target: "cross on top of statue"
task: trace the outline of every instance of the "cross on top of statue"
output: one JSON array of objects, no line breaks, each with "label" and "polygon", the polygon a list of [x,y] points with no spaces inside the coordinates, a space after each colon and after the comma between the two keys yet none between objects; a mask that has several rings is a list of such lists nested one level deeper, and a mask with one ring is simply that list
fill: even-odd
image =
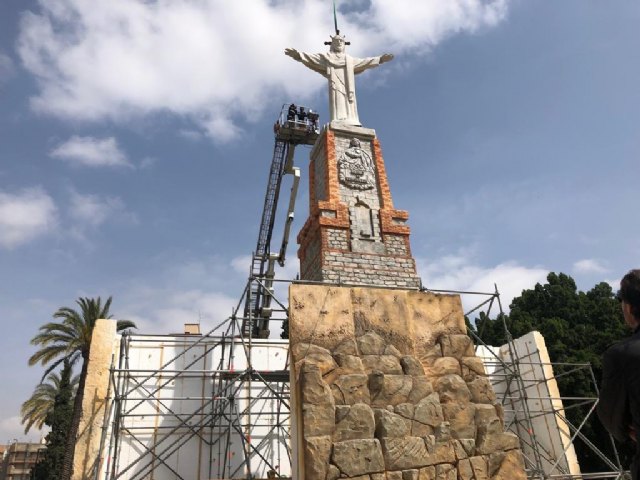
[{"label": "cross on top of statue", "polygon": [[285,54],[328,79],[330,121],[345,125],[361,126],[358,115],[355,88],[355,75],[393,59],[393,55],[387,53],[380,56],[363,58],[352,57],[345,52],[345,46],[349,44],[336,28],[336,34],[331,36],[330,48],[329,52],[312,54],[299,51],[293,48],[285,48]]}]

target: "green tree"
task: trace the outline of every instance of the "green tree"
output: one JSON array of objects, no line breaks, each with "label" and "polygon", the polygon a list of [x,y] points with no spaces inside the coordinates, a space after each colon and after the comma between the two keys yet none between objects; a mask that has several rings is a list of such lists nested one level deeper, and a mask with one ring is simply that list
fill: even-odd
[{"label": "green tree", "polygon": [[47,446],[41,458],[32,470],[31,479],[36,480],[61,480],[65,450],[67,443],[69,429],[72,423],[74,390],[74,384],[71,378],[72,368],[70,362],[66,359],[57,383],[58,389],[54,397],[54,401],[43,422],[52,428],[46,438]]},{"label": "green tree", "polygon": [[[79,298],[76,302],[80,309],[76,310],[68,307],[62,307],[54,313],[53,317],[60,322],[50,322],[40,327],[40,332],[31,340],[32,344],[42,347],[28,359],[30,366],[39,363],[43,365],[51,364],[44,374],[46,375],[58,365],[66,360],[73,363],[80,358],[82,362],[77,393],[74,400],[72,421],[69,427],[65,450],[62,474],[60,478],[64,480],[69,480],[72,472],[74,449],[80,420],[92,333],[97,320],[113,318],[109,312],[112,300],[110,296],[103,305],[99,296],[98,298]],[[129,328],[137,328],[133,322],[126,320],[117,320],[117,332]]]},{"label": "green tree", "polygon": [[[64,366],[61,374],[54,372],[49,373],[45,381],[37,385],[30,398],[23,403],[21,407],[22,424],[25,425],[25,435],[34,426],[39,430],[44,425],[48,414],[53,410],[56,398],[62,387],[62,379],[66,372],[66,368],[71,372],[72,366],[67,362]],[[75,394],[75,389],[78,383],[78,376],[71,378],[71,386]]]},{"label": "green tree", "polygon": [[[611,286],[604,282],[598,284],[586,293],[578,290],[574,280],[566,274],[552,272],[547,277],[547,283],[535,285],[534,289],[524,290],[520,296],[513,299],[509,315],[498,315],[494,320],[481,314],[476,321],[476,332],[485,342],[492,345],[506,344],[505,325],[515,339],[533,330],[537,330],[544,336],[551,361],[555,363],[591,363],[598,385],[601,379],[601,354],[613,343],[628,335],[619,304],[615,299]],[[581,370],[562,375],[571,367],[554,365],[554,370],[561,395],[567,397],[594,397],[593,383],[589,371]],[[609,438],[594,414],[581,431],[610,458],[614,458]],[[575,443],[576,452],[583,472],[610,470],[592,450],[578,439]],[[590,405],[566,409],[567,419],[576,426],[586,415]]]}]

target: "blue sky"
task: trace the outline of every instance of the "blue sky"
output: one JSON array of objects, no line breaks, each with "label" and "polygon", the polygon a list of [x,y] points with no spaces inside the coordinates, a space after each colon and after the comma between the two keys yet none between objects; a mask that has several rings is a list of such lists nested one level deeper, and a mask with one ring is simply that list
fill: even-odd
[{"label": "blue sky", "polygon": [[[19,425],[18,410],[39,379],[41,369],[25,365],[33,350],[28,341],[59,306],[71,306],[78,296],[114,296],[113,314],[137,321],[143,333],[179,332],[184,322],[201,320],[205,331],[228,314],[242,292],[255,242],[273,144],[272,125],[282,105],[291,101],[315,108],[327,120],[326,86],[322,78],[283,55],[284,47],[321,52],[332,28],[331,5],[327,0],[167,1],[3,0],[0,4],[0,314],[5,326],[1,344],[0,442],[25,438]],[[382,145],[395,206],[409,211],[413,249],[424,284],[432,288],[490,291],[497,282],[505,303],[552,271],[570,273],[584,290],[603,280],[614,283],[630,268],[638,266],[640,226],[635,217],[640,166],[640,66],[638,62],[640,3],[624,0],[433,0],[428,2],[338,1],[341,31],[351,39],[350,54],[363,56],[394,52],[395,61],[358,76],[358,104],[363,125],[376,129]],[[304,172],[294,228],[299,231],[306,217],[307,150],[300,149],[295,160]],[[294,244],[283,277],[293,277],[297,270]]]}]

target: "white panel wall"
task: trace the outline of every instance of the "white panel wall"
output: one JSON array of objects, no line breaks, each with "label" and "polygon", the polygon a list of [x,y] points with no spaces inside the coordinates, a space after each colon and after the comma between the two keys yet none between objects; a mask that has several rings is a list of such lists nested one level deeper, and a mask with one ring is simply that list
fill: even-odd
[{"label": "white panel wall", "polygon": [[[115,411],[110,415],[103,456],[107,460],[101,467],[99,479],[111,479],[111,469],[115,461],[115,479],[207,479],[222,476],[221,464],[229,463],[231,471],[226,470],[223,477],[246,478],[245,450],[251,451],[249,444],[257,447],[263,457],[251,455],[251,473],[258,478],[267,478],[267,464],[278,465],[280,475],[290,475],[290,461],[286,449],[288,429],[273,429],[280,423],[288,424],[288,412],[264,383],[255,380],[230,384],[228,393],[220,392],[221,381],[217,372],[220,367],[237,372],[245,371],[250,363],[260,372],[286,369],[288,342],[276,340],[267,342],[254,340],[251,350],[245,349],[237,339],[234,346],[225,345],[225,358],[234,357],[233,363],[221,365],[222,345],[214,346],[221,339],[195,336],[158,337],[132,336],[125,362],[128,371],[127,380],[122,379],[118,389],[125,398],[122,404],[122,427],[117,439],[112,434]],[[221,406],[228,419],[219,418],[214,426],[210,419],[213,406]],[[232,424],[241,429],[243,435],[228,426]],[[283,384],[273,384],[272,389],[282,388]],[[249,350],[252,357],[251,363],[246,356]],[[241,414],[250,408],[250,415]]]}]

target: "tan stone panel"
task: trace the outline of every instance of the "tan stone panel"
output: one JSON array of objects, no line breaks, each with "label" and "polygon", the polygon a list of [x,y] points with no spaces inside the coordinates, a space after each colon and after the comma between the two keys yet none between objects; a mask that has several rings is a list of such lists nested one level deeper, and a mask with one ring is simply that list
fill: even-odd
[{"label": "tan stone panel", "polygon": [[341,287],[332,287],[321,285],[313,285],[291,284],[289,292],[289,317],[290,339],[291,346],[301,342],[312,343],[332,351],[336,347],[346,340],[354,338],[354,329],[350,289]]},{"label": "tan stone panel", "polygon": [[116,329],[116,320],[98,319],[93,331],[88,362],[81,417],[75,449],[72,479],[79,480],[90,477],[96,461],[99,456],[100,442],[105,409],[108,405],[107,393],[109,384],[111,357],[115,347]]},{"label": "tan stone panel", "polygon": [[352,288],[354,322],[356,335],[360,336],[372,330],[382,337],[386,344],[391,344],[403,354],[411,354],[414,347],[413,327],[411,322],[409,306],[407,304],[407,297],[408,291],[391,289],[361,288]]},{"label": "tan stone panel", "polygon": [[427,292],[407,291],[406,301],[415,338],[415,355],[420,359],[433,355],[432,347],[440,336],[446,334],[466,334],[466,329],[460,296],[454,295],[435,294]]}]

